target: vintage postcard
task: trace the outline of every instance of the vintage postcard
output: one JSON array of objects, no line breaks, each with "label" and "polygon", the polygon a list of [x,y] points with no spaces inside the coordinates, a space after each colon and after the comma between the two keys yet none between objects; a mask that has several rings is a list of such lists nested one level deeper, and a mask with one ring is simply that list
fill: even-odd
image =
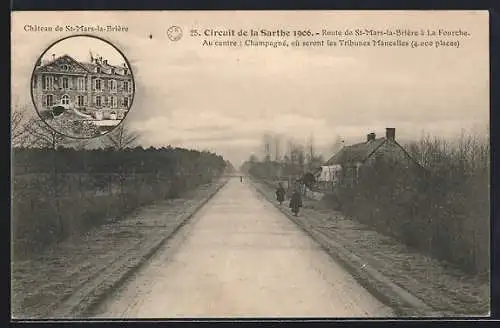
[{"label": "vintage postcard", "polygon": [[490,316],[490,276],[489,19],[487,11],[122,11],[46,12],[12,12],[12,89],[11,120],[12,171],[12,287],[11,310],[12,319],[211,318],[364,318]]}]

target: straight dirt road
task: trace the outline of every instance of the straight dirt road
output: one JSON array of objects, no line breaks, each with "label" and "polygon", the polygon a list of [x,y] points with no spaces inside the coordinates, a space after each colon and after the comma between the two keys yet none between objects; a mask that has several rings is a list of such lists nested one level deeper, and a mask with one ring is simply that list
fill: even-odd
[{"label": "straight dirt road", "polygon": [[362,287],[308,236],[252,188],[247,181],[234,178],[208,203],[203,207],[181,231],[119,289],[100,304],[94,313],[96,318],[121,318],[272,317],[391,317],[395,314]]}]

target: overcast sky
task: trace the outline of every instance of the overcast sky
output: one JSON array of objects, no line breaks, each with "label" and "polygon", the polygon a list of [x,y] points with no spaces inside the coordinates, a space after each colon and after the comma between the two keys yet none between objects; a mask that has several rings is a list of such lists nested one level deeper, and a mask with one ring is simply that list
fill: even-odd
[{"label": "overcast sky", "polygon": [[[119,25],[129,27],[128,32],[96,33],[115,44],[129,58],[136,81],[137,89],[133,107],[125,122],[141,132],[144,145],[170,145],[215,151],[238,165],[253,152],[258,154],[263,133],[273,131],[304,140],[313,133],[317,148],[325,148],[332,144],[338,134],[349,143],[363,141],[371,130],[382,136],[387,126],[396,128],[396,139],[418,139],[424,131],[439,136],[449,137],[459,133],[462,128],[471,129],[487,126],[489,117],[488,13],[429,12],[361,13],[341,12],[124,12],[101,12],[13,13],[12,32],[12,75],[13,94],[29,102],[29,79],[36,59],[54,41],[70,34],[53,32],[24,32],[24,25]],[[200,46],[203,38],[195,39],[188,36],[191,28],[275,29],[280,28],[294,29],[307,28],[315,30],[357,28],[464,29],[472,34],[467,40],[462,38],[459,49],[303,48],[274,49],[270,48],[212,48]],[[166,37],[166,29],[173,24],[182,27],[184,35],[180,41],[172,42]],[[88,54],[88,44],[78,44],[71,50]]]}]

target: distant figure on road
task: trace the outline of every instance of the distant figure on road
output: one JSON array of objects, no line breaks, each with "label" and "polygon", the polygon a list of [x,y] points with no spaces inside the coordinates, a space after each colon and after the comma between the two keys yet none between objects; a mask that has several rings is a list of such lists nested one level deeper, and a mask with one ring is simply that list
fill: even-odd
[{"label": "distant figure on road", "polygon": [[243,177],[241,175],[240,177],[240,181],[242,184],[243,180]]},{"label": "distant figure on road", "polygon": [[285,189],[283,187],[281,183],[279,183],[279,185],[276,191],[276,194],[277,200],[281,206],[282,202],[285,200]]},{"label": "distant figure on road", "polygon": [[297,189],[295,189],[290,200],[290,204],[289,206],[296,217],[297,217],[300,210],[300,207],[302,207],[302,197],[300,191]]}]

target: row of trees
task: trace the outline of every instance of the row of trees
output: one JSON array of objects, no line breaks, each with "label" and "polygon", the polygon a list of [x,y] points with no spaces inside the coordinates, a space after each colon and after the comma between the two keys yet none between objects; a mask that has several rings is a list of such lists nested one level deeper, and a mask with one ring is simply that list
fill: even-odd
[{"label": "row of trees", "polygon": [[[296,165],[303,169],[311,169],[321,164],[324,160],[323,156],[318,151],[316,148],[313,135],[310,136],[306,142],[301,142],[293,138],[285,138],[282,134],[265,133],[262,139],[262,149],[263,153],[262,160],[264,162],[272,162]],[[251,162],[255,162],[259,160],[254,154],[249,160]]]},{"label": "row of trees", "polygon": [[30,116],[26,110],[13,111],[11,116],[12,144],[12,214],[14,250],[14,257],[19,258],[44,249],[48,245],[82,233],[90,228],[98,226],[113,218],[119,218],[138,207],[154,201],[177,197],[183,192],[195,189],[204,184],[210,183],[227,169],[232,171],[232,166],[220,156],[211,152],[170,147],[146,148],[137,145],[140,135],[130,129],[123,123],[112,132],[97,139],[83,140],[71,139],[59,134],[51,129],[37,117]]},{"label": "row of trees", "polygon": [[304,142],[291,137],[285,137],[284,135],[272,133],[265,133],[262,138],[261,149],[261,159],[253,153],[240,169],[262,178],[273,179],[302,176],[307,173],[311,173],[324,163],[325,159],[322,153],[326,153],[329,156],[339,150],[342,145],[342,140],[338,135],[330,148],[321,150],[315,145],[314,136],[312,135]]}]

